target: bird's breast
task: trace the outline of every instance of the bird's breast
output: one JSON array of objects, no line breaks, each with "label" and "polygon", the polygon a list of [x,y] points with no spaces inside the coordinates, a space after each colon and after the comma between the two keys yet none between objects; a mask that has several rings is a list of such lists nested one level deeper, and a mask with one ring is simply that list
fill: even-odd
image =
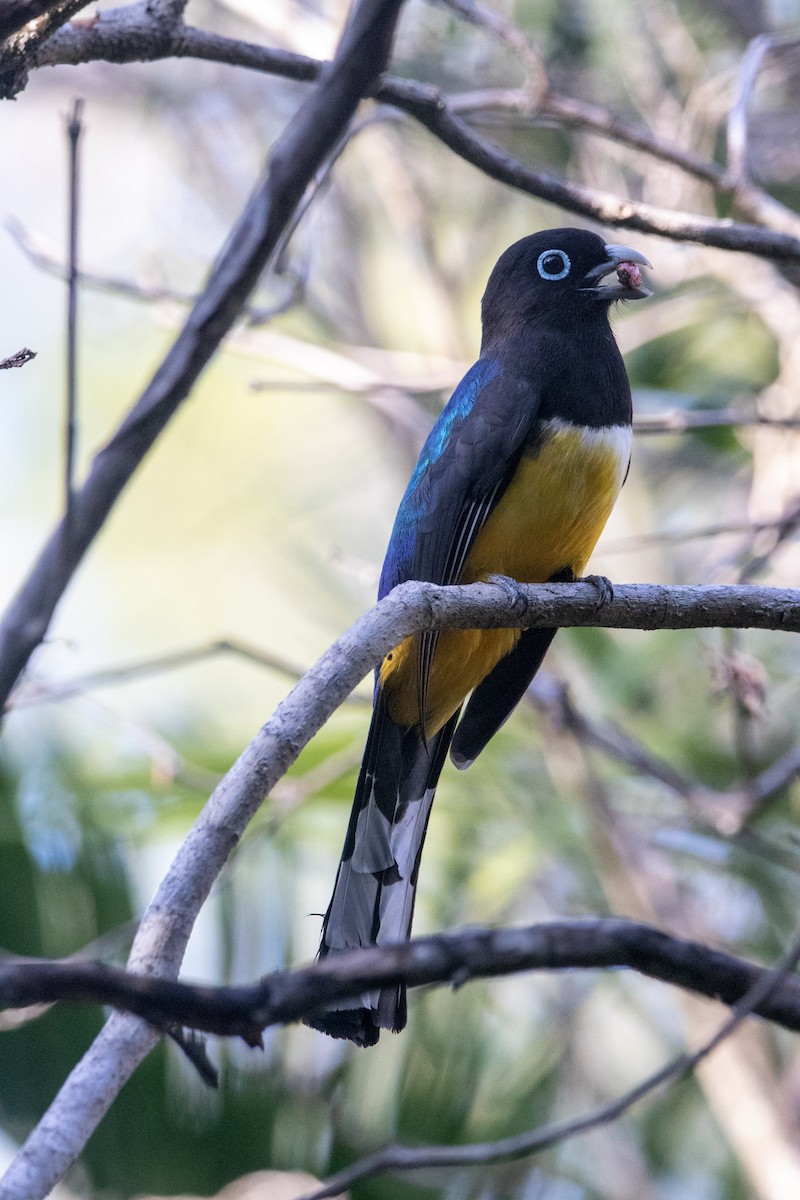
[{"label": "bird's breast", "polygon": [[553,419],[540,423],[505,492],[477,536],[460,578],[465,583],[485,579],[492,574],[505,574],[524,582],[543,582],[567,568],[581,576],[624,482],[630,459],[632,432],[630,425],[587,427]]},{"label": "bird's breast", "polygon": [[[632,434],[630,425],[584,427],[555,418],[539,423],[511,481],[476,538],[460,578],[462,584],[486,579],[493,574],[505,574],[523,582],[544,582],[566,569],[581,577],[624,481],[630,458]],[[427,737],[433,736],[477,685],[516,644],[520,635],[517,629],[449,630],[440,632],[429,676],[424,721]],[[385,658],[380,671],[381,685],[386,689],[390,715],[400,724],[411,726],[420,720],[417,639],[411,636]]]}]

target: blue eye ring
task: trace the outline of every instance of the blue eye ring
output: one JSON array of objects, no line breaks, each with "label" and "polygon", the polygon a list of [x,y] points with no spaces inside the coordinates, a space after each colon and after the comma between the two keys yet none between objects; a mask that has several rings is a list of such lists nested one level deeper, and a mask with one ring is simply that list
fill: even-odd
[{"label": "blue eye ring", "polygon": [[[544,281],[553,282],[563,279],[570,273],[571,267],[571,262],[569,256],[562,250],[553,248],[542,252],[537,260],[537,272]],[[545,261],[552,256],[558,256],[562,262],[562,269],[557,273],[548,272],[544,268]]]}]

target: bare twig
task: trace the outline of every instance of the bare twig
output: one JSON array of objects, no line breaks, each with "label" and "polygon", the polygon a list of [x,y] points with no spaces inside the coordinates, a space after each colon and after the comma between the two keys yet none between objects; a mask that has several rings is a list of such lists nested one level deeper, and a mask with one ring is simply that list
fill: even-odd
[{"label": "bare twig", "polygon": [[735,100],[729,112],[727,127],[727,147],[728,167],[732,176],[741,181],[747,181],[749,177],[748,156],[748,110],[758,76],[765,58],[775,44],[774,37],[767,35],[759,35],[751,41],[743,57],[738,71]]},{"label": "bare twig", "polygon": [[755,411],[749,411],[736,406],[715,409],[689,410],[677,409],[661,413],[635,415],[634,424],[637,433],[644,434],[677,433],[710,429],[749,426],[762,426],[790,430],[800,429],[800,417],[775,417]]},{"label": "bare twig", "polygon": [[[626,553],[639,550],[644,547],[672,544],[683,544],[690,541],[740,534],[748,534],[751,539],[762,533],[774,531],[776,540],[770,548],[769,554],[773,552],[776,545],[790,536],[796,531],[798,521],[782,516],[769,521],[752,521],[728,522],[691,529],[659,531],[611,540],[604,544],[604,553]],[[757,561],[759,568],[770,555],[765,555]]]},{"label": "bare twig", "polygon": [[485,7],[474,0],[445,0],[446,5],[471,23],[490,32],[496,39],[512,51],[519,58],[527,77],[527,91],[529,103],[536,96],[541,97],[547,92],[548,84],[544,63],[523,32],[499,11]]},{"label": "bare twig", "polygon": [[753,546],[752,541],[738,574],[739,581],[746,583],[756,577],[763,568],[767,566],[777,548],[796,534],[800,525],[800,499],[797,499],[790,507],[773,522],[766,523],[760,528],[756,528],[753,537],[762,532],[772,531],[769,547],[756,552]]},{"label": "bare twig", "polygon": [[749,821],[790,785],[800,772],[800,746],[791,749],[743,786],[725,791],[714,790],[683,774],[626,731],[610,723],[593,720],[576,706],[566,685],[546,672],[539,672],[526,694],[531,704],[550,718],[557,728],[568,729],[581,744],[592,747],[641,775],[645,775],[663,784],[687,803],[690,813],[701,818],[726,838],[738,835]]},{"label": "bare twig", "polygon": [[8,357],[0,360],[0,370],[22,367],[36,357],[36,352],[26,348],[24,348]]},{"label": "bare twig", "polygon": [[[92,957],[105,959],[113,957],[124,957],[128,952],[136,930],[137,921],[130,920],[97,937],[82,947],[78,952],[61,961],[86,961]],[[50,1009],[51,1004],[43,1003],[19,1008],[9,1008],[0,1014],[0,1034],[19,1027],[38,1018]],[[4,964],[18,957],[0,946],[0,975]]]},{"label": "bare twig", "polygon": [[746,819],[750,819],[759,812],[772,800],[781,794],[800,774],[800,745],[791,749],[747,783],[746,793],[747,809],[742,815],[740,826]]},{"label": "bare twig", "polygon": [[69,153],[68,255],[68,289],[66,347],[66,404],[64,477],[65,499],[65,512],[69,515],[72,509],[74,466],[76,438],[77,386],[77,327],[78,271],[79,195],[79,143],[82,130],[83,99],[77,99],[67,125]]},{"label": "bare twig", "polygon": [[[145,284],[128,278],[112,275],[100,274],[83,269],[78,271],[77,279],[80,285],[102,291],[106,291],[140,301],[150,303],[169,301],[184,304],[192,304],[198,300],[197,294],[166,287]],[[7,216],[3,223],[7,231],[28,260],[36,266],[62,280],[68,280],[69,269],[60,256],[48,247],[13,216]]]},{"label": "bare twig", "polygon": [[194,1033],[187,1034],[182,1029],[174,1028],[168,1028],[163,1031],[182,1052],[198,1073],[203,1082],[212,1088],[217,1088],[219,1084],[218,1072],[209,1058],[207,1052],[205,1039]]},{"label": "bare twig", "polygon": [[[445,95],[434,86],[386,76],[375,90],[374,97],[411,115],[454,152],[494,179],[601,223],[634,229],[681,241],[697,241],[707,245],[789,261],[800,261],[800,217],[761,191],[721,172],[711,163],[704,167],[684,152],[633,129],[597,109],[581,111],[580,105],[556,95],[549,115],[612,136],[624,137],[629,143],[712,183],[719,195],[732,198],[738,209],[758,224],[751,225],[660,208],[534,171],[520,160],[477,134],[458,114]],[[117,63],[180,56],[222,62],[306,82],[316,79],[324,64],[312,59],[246,43],[183,25],[178,32],[158,27],[151,18],[146,0],[105,12],[89,29],[63,30],[42,47],[36,64],[78,63],[100,59]],[[530,96],[519,98],[530,106]]]},{"label": "bare twig", "polygon": [[269,653],[236,639],[219,639],[209,643],[95,671],[55,684],[44,684],[37,680],[27,680],[14,694],[7,708],[23,708],[65,700],[88,691],[118,685],[192,665],[222,654],[231,654],[278,672],[296,680],[302,677],[304,669],[279,655]]},{"label": "bare twig", "polygon": [[668,763],[656,755],[625,731],[607,722],[602,723],[591,719],[576,706],[566,685],[546,672],[539,672],[525,695],[537,710],[546,714],[557,728],[566,729],[583,744],[592,746],[638,773],[647,775],[659,781],[684,799],[692,799],[700,789],[696,781],[684,776]]}]

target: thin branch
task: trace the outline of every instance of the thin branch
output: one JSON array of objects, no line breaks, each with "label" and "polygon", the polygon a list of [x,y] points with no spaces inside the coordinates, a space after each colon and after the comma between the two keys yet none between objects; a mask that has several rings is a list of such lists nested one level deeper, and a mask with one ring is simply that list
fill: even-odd
[{"label": "thin branch", "polygon": [[[86,961],[91,957],[124,957],[128,952],[136,931],[137,921],[132,919],[102,934],[85,945],[74,954],[61,961]],[[47,1003],[26,1007],[8,1009],[0,1014],[0,1034],[18,1028],[29,1022],[37,1019],[51,1008],[51,1004]],[[4,947],[0,946],[0,974],[4,965],[18,958]]]},{"label": "thin branch", "polygon": [[729,112],[727,127],[727,153],[729,169],[733,176],[742,181],[749,180],[748,151],[748,112],[756,82],[765,58],[775,45],[775,39],[769,35],[759,35],[751,41],[741,61],[737,77],[736,98]]},{"label": "thin branch", "polygon": [[[124,296],[134,300],[149,303],[168,301],[187,305],[196,303],[198,294],[163,286],[145,284],[125,277],[95,273],[83,269],[78,271],[77,280],[81,286]],[[62,280],[68,280],[69,269],[62,259],[31,232],[14,216],[7,216],[3,222],[5,228],[28,260],[36,266]]]},{"label": "thin branch", "polygon": [[92,690],[119,685],[193,665],[222,654],[231,654],[278,672],[296,680],[302,677],[304,669],[279,655],[270,653],[237,639],[219,639],[208,643],[98,670],[56,684],[44,684],[37,680],[27,680],[14,693],[7,705],[7,710],[30,707],[65,700]]},{"label": "thin branch", "polygon": [[10,356],[0,360],[0,370],[22,367],[36,357],[36,352],[26,348],[24,348]]},{"label": "thin branch", "polygon": [[[747,252],[786,261],[800,261],[800,217],[758,189],[717,172],[711,163],[703,173],[720,196],[730,196],[740,210],[760,224],[746,224],[660,208],[534,171],[518,158],[480,136],[459,116],[446,96],[434,86],[388,76],[373,91],[376,99],[411,115],[454,152],[493,179],[601,223],[629,228],[681,241],[694,241],[732,251]],[[191,57],[239,66],[304,82],[315,80],[324,65],[316,60],[263,47],[186,26],[177,31],[162,30],[154,24],[145,1],[102,13],[90,28],[63,30],[42,47],[36,65],[76,64],[97,59],[119,63],[173,57]],[[701,172],[677,148],[670,152],[666,146],[633,130],[606,114],[583,112],[563,97],[556,97],[551,114],[609,135],[624,136],[634,145],[698,176]]]},{"label": "thin branch", "polygon": [[684,800],[694,816],[699,816],[724,837],[737,836],[749,821],[784,791],[800,773],[800,746],[791,749],[740,788],[721,791],[706,787],[696,780],[684,775],[627,732],[610,723],[593,720],[576,706],[566,685],[546,672],[539,672],[525,695],[538,712],[545,713],[558,729],[568,729],[580,743],[594,748],[637,773],[659,781]]},{"label": "thin branch", "polygon": [[800,1032],[800,980],[785,973],[776,983],[774,972],[697,942],[673,936],[645,923],[618,918],[585,918],[497,930],[472,929],[429,936],[394,945],[367,948],[333,956],[295,970],[274,972],[252,985],[209,987],[136,973],[98,962],[12,958],[0,960],[0,1008],[20,1008],[58,1002],[101,1004],[135,1013],[161,1029],[176,1025],[223,1037],[239,1038],[251,1046],[261,1046],[263,1030],[274,1025],[296,1022],[329,1005],[402,980],[410,987],[441,985],[462,986],[471,980],[504,977],[526,971],[553,971],[625,968],[735,1007],[754,994],[750,1011],[785,1028]]},{"label": "thin branch", "polygon": [[215,1089],[219,1086],[219,1078],[217,1070],[209,1058],[207,1053],[205,1040],[194,1033],[187,1034],[181,1029],[173,1028],[164,1030],[166,1034],[182,1052],[190,1063],[196,1069],[202,1080],[208,1086]]},{"label": "thin branch", "polygon": [[[623,553],[634,552],[644,547],[674,544],[683,544],[690,541],[740,534],[748,534],[752,538],[764,532],[775,531],[777,542],[784,540],[795,532],[798,520],[789,520],[785,515],[769,521],[752,521],[730,522],[683,530],[666,530],[610,540],[603,547],[604,553]],[[770,550],[770,555],[775,548],[774,544]]]},{"label": "thin branch", "polygon": [[708,160],[678,144],[666,140],[644,128],[633,126],[595,105],[555,92],[548,92],[543,103],[543,112],[567,126],[588,131],[609,140],[626,145],[670,165],[675,166],[687,174],[711,185],[717,192],[724,192],[731,188],[724,169],[718,164]]},{"label": "thin branch", "polygon": [[545,66],[543,60],[530,43],[526,35],[510,20],[497,10],[487,8],[473,0],[445,0],[447,7],[457,13],[470,23],[487,31],[516,55],[520,61],[526,73],[528,85],[527,90],[529,103],[535,93],[541,96],[547,91],[548,84]]},{"label": "thin branch", "polygon": [[749,809],[743,816],[742,820],[751,818],[767,804],[781,794],[800,774],[800,745],[791,749],[747,783],[746,798],[749,803]]},{"label": "thin branch", "polygon": [[679,409],[653,414],[635,414],[634,425],[637,433],[648,434],[680,433],[689,431],[748,426],[753,426],[792,430],[800,429],[800,417],[774,417],[755,411],[746,411],[737,406],[716,409],[690,410]]},{"label": "thin branch", "polygon": [[69,180],[67,277],[68,289],[66,341],[66,403],[64,469],[65,513],[70,514],[72,508],[74,467],[76,439],[77,385],[77,314],[78,292],[78,248],[80,187],[79,166],[79,143],[82,131],[83,99],[77,99],[67,125],[67,133],[69,152]]},{"label": "thin branch", "polygon": [[774,521],[765,525],[765,530],[771,530],[773,534],[769,547],[761,552],[756,552],[753,547],[753,541],[757,533],[763,530],[758,530],[753,535],[746,559],[737,576],[742,583],[746,583],[757,576],[759,572],[767,566],[778,547],[795,535],[800,525],[800,499],[796,499],[790,507]]},{"label": "thin branch", "polygon": [[556,728],[567,730],[584,745],[590,745],[639,774],[644,774],[662,783],[685,800],[693,800],[701,789],[697,782],[681,774],[670,764],[653,753],[627,732],[610,723],[592,720],[575,705],[567,685],[546,672],[539,672],[525,695],[538,711],[546,714]]}]

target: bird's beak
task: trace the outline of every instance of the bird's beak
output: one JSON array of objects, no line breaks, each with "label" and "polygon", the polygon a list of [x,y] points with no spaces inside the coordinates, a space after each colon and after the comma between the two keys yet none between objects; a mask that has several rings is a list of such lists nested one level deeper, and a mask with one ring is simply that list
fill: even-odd
[{"label": "bird's beak", "polygon": [[[590,290],[603,299],[642,299],[652,294],[650,290],[643,285],[639,266],[645,266],[652,269],[652,265],[644,255],[628,246],[616,244],[606,244],[604,248],[608,259],[588,272],[585,278]],[[616,282],[606,284],[602,282],[611,272],[616,272]]]}]

